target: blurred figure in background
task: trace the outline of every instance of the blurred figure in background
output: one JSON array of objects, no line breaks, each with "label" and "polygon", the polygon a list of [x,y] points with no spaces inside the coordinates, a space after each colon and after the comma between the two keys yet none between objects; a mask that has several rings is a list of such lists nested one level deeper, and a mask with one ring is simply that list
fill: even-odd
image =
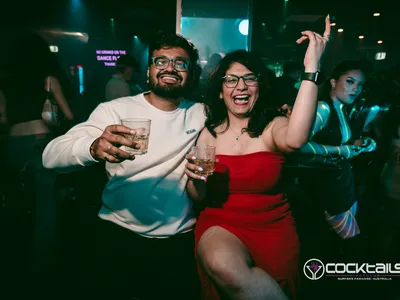
[{"label": "blurred figure in background", "polygon": [[112,77],[108,82],[106,86],[105,99],[106,102],[119,98],[129,96],[133,96],[139,94],[143,92],[141,88],[136,84],[130,84],[134,73],[137,69],[137,63],[134,57],[130,55],[121,55],[117,61],[115,73]]},{"label": "blurred figure in background", "polygon": [[400,110],[398,106],[392,109],[387,117],[386,132],[385,134],[387,138],[385,148],[386,152],[384,158],[387,160],[382,172],[381,179],[386,197],[385,200],[386,208],[385,206],[386,228],[388,233],[385,239],[382,249],[385,259],[387,259],[391,262],[395,262],[398,258],[398,254],[400,245],[400,222],[398,217],[400,213]]},{"label": "blurred figure in background", "polygon": [[380,139],[381,143],[379,151],[380,157],[383,162],[383,169],[381,173],[381,180],[384,196],[384,222],[387,235],[381,237],[383,241],[379,248],[384,259],[390,262],[396,262],[399,256],[400,238],[400,222],[398,217],[400,213],[400,62],[388,72],[385,82],[385,99],[391,106],[389,112],[377,122],[374,125],[376,134]]},{"label": "blurred figure in background", "polygon": [[217,65],[223,57],[220,53],[213,53],[209,58],[206,64],[203,69],[202,75],[201,76],[201,80],[206,82],[211,74],[213,72]]},{"label": "blurred figure in background", "polygon": [[198,70],[201,73],[199,87],[195,92],[195,93],[191,95],[191,99],[198,102],[203,102],[206,91],[207,83],[210,76],[223,56],[223,55],[219,53],[215,53],[211,55],[206,64],[201,70],[200,66]]},{"label": "blurred figure in background", "polygon": [[364,69],[364,65],[361,61],[353,60],[341,62],[333,71],[331,77],[325,84],[318,107],[315,121],[310,140],[300,151],[309,155],[315,160],[335,163],[338,167],[337,171],[329,171],[324,168],[305,179],[310,193],[320,204],[324,212],[325,219],[331,231],[336,233],[340,240],[341,250],[349,259],[349,255],[362,259],[362,252],[365,248],[363,234],[360,238],[360,229],[356,218],[358,202],[354,184],[354,176],[350,159],[364,152],[374,151],[376,147],[375,141],[370,138],[361,136],[362,130],[370,124],[366,124],[357,131],[351,125],[346,107],[352,104],[360,95],[363,90],[367,77],[368,72]]},{"label": "blurred figure in background", "polygon": [[[45,41],[39,36],[30,32],[19,32],[10,34],[11,39],[7,43],[7,61],[3,63],[4,77],[2,86],[0,106],[2,127],[7,129],[5,151],[6,166],[4,172],[7,183],[5,194],[10,214],[6,214],[7,230],[11,237],[17,238],[16,244],[9,240],[10,252],[14,259],[8,259],[14,263],[10,267],[10,279],[14,274],[18,279],[17,283],[22,281],[21,274],[26,274],[30,282],[45,282],[49,284],[47,280],[53,278],[56,271],[57,255],[57,210],[54,186],[56,174],[51,171],[44,169],[41,160],[43,149],[52,138],[63,131],[64,120],[72,121],[74,116],[66,100],[66,79],[56,58]],[[20,260],[23,268],[29,268],[26,273],[14,265]],[[25,50],[29,44],[29,51]]]}]

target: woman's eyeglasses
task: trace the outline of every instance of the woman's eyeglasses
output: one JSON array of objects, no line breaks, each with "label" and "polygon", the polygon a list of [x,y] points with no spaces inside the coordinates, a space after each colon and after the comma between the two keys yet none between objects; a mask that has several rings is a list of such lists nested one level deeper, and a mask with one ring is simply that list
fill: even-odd
[{"label": "woman's eyeglasses", "polygon": [[238,76],[232,74],[222,77],[222,78],[224,85],[229,88],[235,88],[238,84],[241,78],[244,82],[246,86],[257,86],[259,82],[259,80],[258,82],[259,76],[254,74],[249,74],[241,76]]}]

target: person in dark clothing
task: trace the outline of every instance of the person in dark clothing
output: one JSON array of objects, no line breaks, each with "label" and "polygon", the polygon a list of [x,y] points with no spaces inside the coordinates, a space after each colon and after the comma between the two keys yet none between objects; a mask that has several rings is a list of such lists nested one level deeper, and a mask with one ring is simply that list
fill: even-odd
[{"label": "person in dark clothing", "polygon": [[360,248],[353,245],[360,244],[360,229],[356,217],[358,200],[356,196],[354,185],[354,176],[350,159],[364,152],[374,151],[376,147],[375,141],[367,137],[361,137],[360,129],[356,130],[351,123],[345,107],[352,104],[360,95],[366,80],[367,73],[363,68],[363,64],[358,61],[344,61],[335,68],[330,79],[326,84],[322,98],[318,105],[317,114],[310,140],[300,151],[305,155],[307,154],[320,160],[335,161],[338,168],[336,172],[322,170],[305,179],[311,195],[316,198],[323,210],[324,218],[332,232],[336,234],[345,250],[342,251],[361,257],[359,252]]},{"label": "person in dark clothing", "polygon": [[[6,128],[4,150],[5,166],[2,170],[6,173],[5,179],[7,183],[5,187],[6,203],[10,205],[8,212],[22,212],[15,215],[7,215],[7,232],[11,237],[18,236],[18,240],[16,244],[11,241],[5,243],[16,260],[9,259],[14,263],[10,267],[9,278],[18,278],[17,282],[21,282],[21,273],[27,276],[31,282],[48,284],[48,279],[55,278],[57,266],[57,210],[55,198],[55,183],[57,176],[55,172],[45,169],[42,164],[42,152],[49,141],[53,138],[62,124],[51,120],[73,120],[74,116],[66,100],[67,90],[63,74],[57,60],[47,44],[40,36],[31,32],[20,32],[10,35],[10,41],[6,43],[8,60],[3,63],[4,76],[2,80],[0,108],[2,128]],[[14,265],[15,261],[23,261],[22,265],[23,271]],[[45,106],[49,107],[51,102],[53,109],[45,110]],[[30,46],[30,51],[26,51],[26,45]]]}]

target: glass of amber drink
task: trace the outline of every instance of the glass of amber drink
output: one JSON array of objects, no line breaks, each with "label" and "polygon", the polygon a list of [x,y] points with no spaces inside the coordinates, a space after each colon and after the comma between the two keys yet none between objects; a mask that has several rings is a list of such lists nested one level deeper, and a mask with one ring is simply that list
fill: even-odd
[{"label": "glass of amber drink", "polygon": [[150,131],[151,123],[151,119],[130,118],[120,120],[121,124],[125,126],[135,130],[136,132],[135,136],[128,134],[123,134],[126,138],[134,140],[141,147],[137,149],[124,146],[123,150],[135,155],[142,155],[147,153],[148,149]]},{"label": "glass of amber drink", "polygon": [[192,153],[196,158],[194,161],[196,165],[202,168],[203,169],[202,171],[196,170],[195,173],[201,176],[207,176],[212,175],[215,170],[215,150],[216,150],[214,146],[204,145],[197,145],[199,146],[194,146],[192,149]]}]

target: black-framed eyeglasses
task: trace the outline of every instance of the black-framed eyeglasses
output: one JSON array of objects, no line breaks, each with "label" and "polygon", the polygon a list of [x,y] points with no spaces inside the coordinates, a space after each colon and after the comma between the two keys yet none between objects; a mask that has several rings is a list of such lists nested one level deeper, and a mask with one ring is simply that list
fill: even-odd
[{"label": "black-framed eyeglasses", "polygon": [[224,85],[229,88],[235,88],[238,84],[241,78],[244,82],[246,86],[257,86],[259,82],[259,75],[253,74],[247,74],[242,76],[238,76],[232,74],[222,77],[222,78]]},{"label": "black-framed eyeglasses", "polygon": [[156,69],[162,70],[167,68],[171,62],[175,70],[180,72],[184,72],[188,71],[190,65],[190,61],[184,58],[179,57],[173,58],[169,58],[165,56],[154,56],[156,57],[151,57],[152,62],[154,65]]}]

